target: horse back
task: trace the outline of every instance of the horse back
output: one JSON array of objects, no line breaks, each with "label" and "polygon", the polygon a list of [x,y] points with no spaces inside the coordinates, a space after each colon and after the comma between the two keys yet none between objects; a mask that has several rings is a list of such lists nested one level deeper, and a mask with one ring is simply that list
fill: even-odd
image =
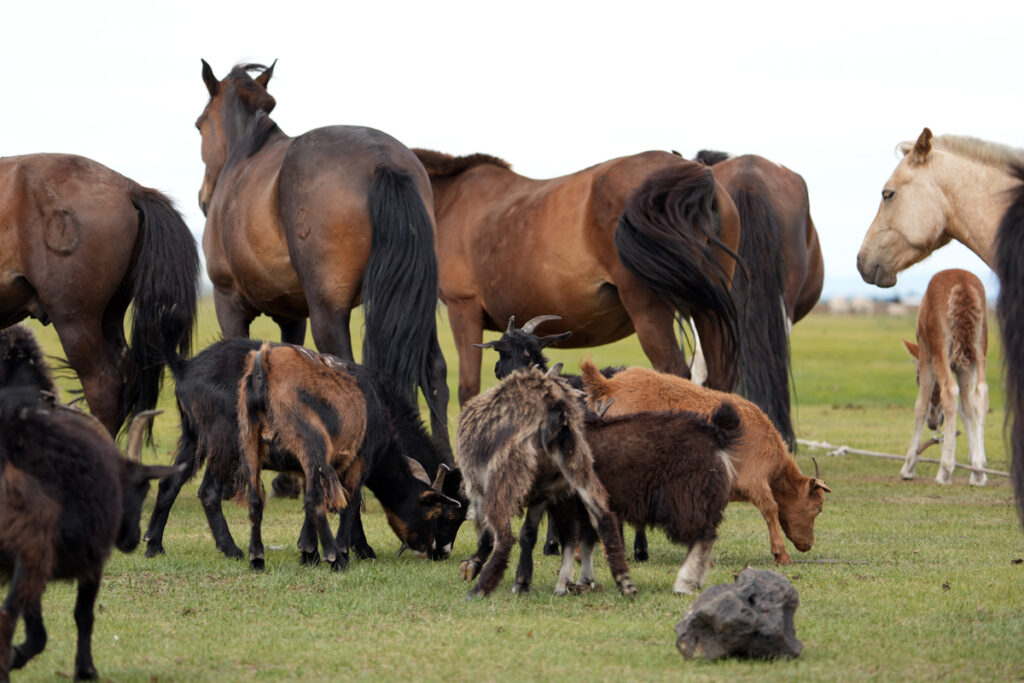
[{"label": "horse back", "polygon": [[968,368],[984,362],[987,351],[987,323],[986,298],[983,284],[974,274],[962,269],[949,269],[938,272],[930,281],[919,308],[917,326],[917,337],[919,346],[924,353],[946,361],[952,368]]}]

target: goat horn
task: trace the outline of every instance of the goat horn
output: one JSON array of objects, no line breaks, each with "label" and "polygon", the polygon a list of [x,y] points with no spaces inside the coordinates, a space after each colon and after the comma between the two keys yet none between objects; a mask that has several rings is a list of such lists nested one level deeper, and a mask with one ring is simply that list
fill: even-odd
[{"label": "goat horn", "polygon": [[532,334],[536,328],[542,323],[549,320],[560,320],[562,317],[555,315],[542,315],[533,318],[524,324],[520,331],[528,334]]},{"label": "goat horn", "polygon": [[407,543],[403,541],[399,550],[397,554],[397,557],[401,557],[401,556],[405,550],[409,547]]},{"label": "goat horn", "polygon": [[598,416],[603,419],[606,413],[616,399],[614,397],[603,403],[598,403],[596,407]]},{"label": "goat horn", "polygon": [[563,364],[562,362],[557,362],[547,371],[546,376],[549,377],[556,377],[560,376],[561,371]]},{"label": "goat horn", "polygon": [[126,454],[129,459],[137,462],[141,462],[141,450],[144,433],[146,427],[156,415],[160,414],[164,411],[158,410],[149,410],[138,413],[134,418],[130,427]]},{"label": "goat horn", "polygon": [[431,486],[436,491],[441,492],[445,478],[450,469],[446,464],[442,463],[439,467],[434,481]]},{"label": "goat horn", "polygon": [[506,335],[511,334],[515,329],[515,315],[509,317],[509,319],[507,328],[505,332]]},{"label": "goat horn", "polygon": [[819,479],[820,481],[820,471],[819,466],[815,458],[812,457],[812,461],[814,465],[815,469],[815,479]]}]

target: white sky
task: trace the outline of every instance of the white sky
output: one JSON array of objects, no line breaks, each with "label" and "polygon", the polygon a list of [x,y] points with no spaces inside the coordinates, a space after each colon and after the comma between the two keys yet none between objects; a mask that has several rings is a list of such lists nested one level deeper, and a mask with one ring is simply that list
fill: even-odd
[{"label": "white sky", "polygon": [[[196,199],[203,173],[195,121],[207,101],[199,58],[205,58],[220,78],[237,62],[279,60],[269,89],[279,102],[273,117],[292,136],[317,126],[342,123],[376,126],[408,144],[458,154],[487,152],[507,159],[519,173],[533,177],[559,176],[613,157],[653,149],[674,149],[691,158],[699,148],[759,154],[801,173],[810,188],[812,214],[821,238],[826,266],[825,295],[892,295],[863,283],[855,269],[855,254],[877,208],[882,185],[897,163],[894,147],[929,126],[935,133],[967,134],[1024,148],[1024,49],[1019,36],[1024,24],[1024,3],[983,0],[969,3],[829,2],[513,2],[224,2],[18,2],[4,6],[0,61],[5,67],[0,124],[0,155],[65,151],[88,156],[173,197],[198,237],[204,224]],[[997,280],[973,253],[953,244],[902,275],[896,291],[920,293],[936,270],[963,266],[979,274],[993,295]]]}]

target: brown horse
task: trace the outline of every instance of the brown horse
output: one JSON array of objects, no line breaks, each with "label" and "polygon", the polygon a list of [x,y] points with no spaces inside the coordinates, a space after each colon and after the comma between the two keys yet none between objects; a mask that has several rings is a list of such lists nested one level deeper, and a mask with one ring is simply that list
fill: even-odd
[{"label": "brown horse", "polygon": [[819,299],[823,287],[824,265],[817,233],[810,215],[807,186],[800,174],[757,155],[730,157],[724,153],[705,151],[698,152],[697,160],[711,166],[715,179],[727,189],[736,204],[743,228],[738,253],[745,268],[736,270],[732,290],[737,302],[744,342],[741,348],[739,392],[762,407],[791,449],[795,449],[795,436],[790,415],[789,377],[790,371],[788,336],[792,326],[810,312]]},{"label": "brown horse", "polygon": [[673,327],[674,319],[694,316],[701,336],[715,351],[709,359],[710,384],[731,390],[735,385],[736,312],[728,291],[740,227],[734,203],[705,167],[666,152],[650,152],[614,159],[561,178],[537,181],[514,173],[503,160],[480,154],[460,158],[426,150],[414,150],[429,172],[435,196],[442,298],[448,310],[460,362],[459,399],[463,403],[479,391],[482,329],[501,330],[512,315],[529,320],[539,315],[558,314],[573,333],[564,346],[585,347],[611,342],[636,332],[642,347],[655,369],[688,377],[690,372]]},{"label": "brown horse", "polygon": [[[30,316],[54,325],[71,368],[77,372],[87,404],[106,429],[115,434],[127,417],[155,407],[163,374],[163,362],[176,349],[188,355],[197,304],[199,260],[194,238],[169,199],[88,158],[62,154],[34,154],[0,159],[0,329]],[[124,337],[124,317],[129,303],[133,302],[131,346]]]},{"label": "brown horse", "polygon": [[448,446],[446,365],[437,340],[435,315],[438,287],[431,185],[423,168],[408,148],[381,131],[365,127],[329,126],[290,138],[268,117],[276,102],[266,89],[274,66],[239,65],[220,81],[203,60],[203,78],[211,98],[196,124],[202,135],[202,156],[207,169],[198,199],[207,219],[203,242],[218,320],[225,337],[248,337],[249,325],[258,314],[269,314],[281,327],[283,341],[302,345],[308,316],[318,350],[353,361],[349,324],[351,310],[362,302],[365,312],[364,365],[377,372],[414,405],[417,385],[423,389],[429,407],[434,438]]}]

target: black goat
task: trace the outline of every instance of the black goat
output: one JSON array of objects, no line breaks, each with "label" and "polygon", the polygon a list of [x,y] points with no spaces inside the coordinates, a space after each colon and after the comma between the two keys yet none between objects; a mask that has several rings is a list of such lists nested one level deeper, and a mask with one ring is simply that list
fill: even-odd
[{"label": "black goat", "polygon": [[43,400],[52,403],[58,399],[59,392],[42,350],[30,329],[20,324],[0,330],[0,387],[17,387],[33,389],[40,393]]},{"label": "black goat", "polygon": [[[74,613],[78,634],[75,679],[96,678],[91,652],[93,612],[104,565],[112,546],[130,553],[139,542],[139,520],[150,479],[165,477],[177,471],[172,467],[142,465],[137,461],[146,421],[155,413],[140,415],[131,425],[128,450],[132,460],[122,457],[108,434],[92,417],[67,408],[40,406],[38,389],[30,387],[0,389],[0,573],[10,577],[10,589],[0,611],[0,680],[7,680],[9,670],[19,668],[44,649],[47,638],[41,611],[41,596],[50,579],[78,580],[78,593]],[[22,644],[10,647],[18,618],[25,618],[26,639]]]}]

